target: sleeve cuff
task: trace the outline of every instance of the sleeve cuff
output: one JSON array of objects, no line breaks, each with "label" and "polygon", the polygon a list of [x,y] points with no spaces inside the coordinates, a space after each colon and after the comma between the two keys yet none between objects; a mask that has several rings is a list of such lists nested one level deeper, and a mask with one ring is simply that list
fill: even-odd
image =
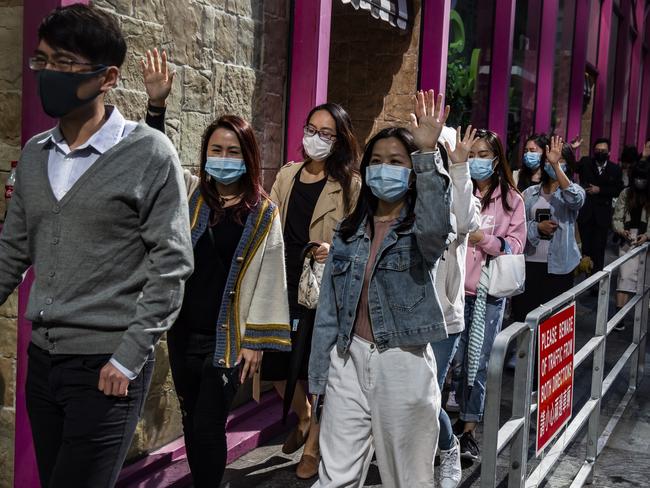
[{"label": "sleeve cuff", "polygon": [[131,381],[137,378],[137,374],[131,371],[119,363],[116,359],[112,358],[109,360],[111,364],[123,374]]}]

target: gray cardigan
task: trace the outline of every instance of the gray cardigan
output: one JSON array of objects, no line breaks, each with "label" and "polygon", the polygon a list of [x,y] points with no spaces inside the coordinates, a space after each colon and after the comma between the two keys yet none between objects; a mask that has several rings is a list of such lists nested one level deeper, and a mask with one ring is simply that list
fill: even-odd
[{"label": "gray cardigan", "polygon": [[56,200],[50,187],[47,168],[48,153],[44,143],[51,131],[35,136],[24,147],[17,170],[16,185],[0,240],[0,305],[21,281],[23,272],[33,264],[35,273],[26,315],[33,323],[32,342],[53,354],[112,354],[114,359],[134,373],[138,373],[163,332],[171,326],[180,309],[185,281],[192,272],[193,260],[185,185],[177,154],[171,143],[163,134],[140,124],[125,138],[99,157],[60,201]]}]

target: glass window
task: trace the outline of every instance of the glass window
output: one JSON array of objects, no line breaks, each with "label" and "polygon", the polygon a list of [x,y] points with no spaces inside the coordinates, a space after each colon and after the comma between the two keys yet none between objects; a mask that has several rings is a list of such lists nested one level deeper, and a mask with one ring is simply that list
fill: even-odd
[{"label": "glass window", "polygon": [[[607,80],[604,119],[603,134],[594,134],[595,137],[609,137],[611,133],[611,120],[613,104],[614,92],[615,71],[617,55],[617,44],[620,19],[617,14],[613,14],[612,19],[609,43],[609,53],[608,57]],[[603,76],[601,72],[599,76]]]},{"label": "glass window", "polygon": [[453,109],[448,125],[454,127],[460,125],[464,127],[470,123],[479,128],[487,128],[489,99],[490,78],[494,17],[494,0],[452,0],[450,23],[446,88],[446,101]]},{"label": "glass window", "polygon": [[525,138],[532,134],[534,129],[537,71],[542,2],[517,2],[515,14],[515,21],[513,43],[513,56],[509,97],[508,128],[508,159],[513,167],[518,167],[516,162],[521,160]]},{"label": "glass window", "polygon": [[625,54],[626,58],[626,62],[620,67],[625,70],[625,76],[623,84],[623,100],[621,108],[621,120],[619,148],[622,149],[625,145],[625,138],[627,126],[628,114],[628,104],[631,75],[631,67],[630,65],[631,61],[632,47],[634,44],[634,37],[630,32],[628,42],[628,47]]},{"label": "glass window", "polygon": [[[556,35],[555,61],[553,91],[553,103],[551,119],[551,131],[566,138],[569,97],[572,67],[572,54],[575,13],[575,0],[560,0],[558,8],[558,19]],[[574,137],[578,134],[569,134],[569,139]]]}]

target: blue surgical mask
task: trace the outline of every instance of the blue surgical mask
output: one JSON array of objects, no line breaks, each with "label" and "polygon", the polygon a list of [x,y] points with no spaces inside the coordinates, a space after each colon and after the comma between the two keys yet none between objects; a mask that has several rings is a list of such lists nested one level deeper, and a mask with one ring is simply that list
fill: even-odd
[{"label": "blue surgical mask", "polygon": [[534,170],[538,168],[540,164],[541,158],[541,154],[536,152],[525,152],[523,156],[523,163],[528,169]]},{"label": "blue surgical mask", "polygon": [[224,185],[228,185],[233,183],[240,179],[242,175],[246,173],[246,167],[244,159],[215,157],[208,157],[205,166],[205,171],[218,182]]},{"label": "blue surgical mask", "polygon": [[388,202],[396,202],[405,195],[409,188],[411,169],[406,167],[386,164],[375,164],[366,167],[366,182],[375,196],[379,199]]},{"label": "blue surgical mask", "polygon": [[[544,166],[544,170],[552,180],[557,180],[557,176],[554,169],[550,163],[546,162]],[[566,175],[567,167],[566,163],[561,163],[560,166],[563,171]]]},{"label": "blue surgical mask", "polygon": [[490,159],[488,158],[469,158],[469,166],[470,174],[471,178],[477,181],[481,181],[487,179],[493,174],[494,170],[492,164],[495,158]]}]

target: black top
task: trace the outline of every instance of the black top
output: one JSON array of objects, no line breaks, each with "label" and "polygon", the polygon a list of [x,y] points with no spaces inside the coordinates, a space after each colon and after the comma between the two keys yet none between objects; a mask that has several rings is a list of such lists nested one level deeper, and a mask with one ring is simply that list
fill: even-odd
[{"label": "black top", "polygon": [[580,160],[578,170],[580,185],[586,189],[591,185],[599,186],[600,190],[598,194],[587,194],[585,202],[580,211],[578,221],[581,225],[590,224],[600,227],[607,227],[611,226],[612,213],[612,198],[618,197],[623,188],[622,174],[620,166],[610,161],[606,163],[605,167],[601,170],[595,160],[589,157],[585,157]]},{"label": "black top", "polygon": [[301,257],[303,249],[309,242],[309,229],[316,204],[326,183],[327,177],[315,183],[304,183],[300,181],[301,168],[295,178],[294,185],[290,194],[284,228],[285,257],[289,303],[291,309],[296,310],[297,304],[298,285],[302,266]]},{"label": "black top", "polygon": [[225,213],[220,222],[213,227],[209,227],[199,239],[194,248],[194,272],[186,283],[184,299],[178,320],[182,327],[187,327],[189,331],[205,334],[216,334],[216,327],[223,294],[230,269],[231,263],[245,226],[234,221],[232,208],[226,208]]}]

